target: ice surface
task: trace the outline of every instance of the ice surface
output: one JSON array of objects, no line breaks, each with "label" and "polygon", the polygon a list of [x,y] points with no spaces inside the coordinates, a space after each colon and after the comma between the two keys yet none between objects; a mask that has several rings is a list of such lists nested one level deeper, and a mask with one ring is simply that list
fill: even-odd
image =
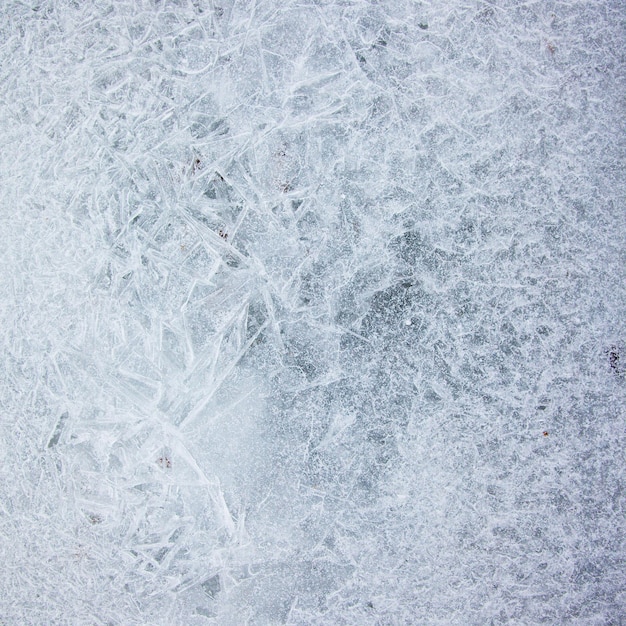
[{"label": "ice surface", "polygon": [[626,613],[624,461],[626,208],[624,110],[625,71],[623,6],[618,0],[555,2],[292,0],[105,0],[96,2],[7,0],[0,6],[0,190],[2,374],[0,378],[0,624],[362,625],[439,624],[619,624]]}]

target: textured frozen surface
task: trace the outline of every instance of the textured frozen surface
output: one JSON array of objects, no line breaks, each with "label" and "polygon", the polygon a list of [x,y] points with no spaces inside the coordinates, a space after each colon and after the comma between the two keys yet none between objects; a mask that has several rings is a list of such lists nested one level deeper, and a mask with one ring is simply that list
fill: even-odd
[{"label": "textured frozen surface", "polygon": [[520,2],[361,0],[134,0],[4,0],[0,5],[0,323],[3,355],[0,378],[0,624],[204,625],[620,624],[626,611],[625,479],[626,261],[625,13],[620,0]]}]

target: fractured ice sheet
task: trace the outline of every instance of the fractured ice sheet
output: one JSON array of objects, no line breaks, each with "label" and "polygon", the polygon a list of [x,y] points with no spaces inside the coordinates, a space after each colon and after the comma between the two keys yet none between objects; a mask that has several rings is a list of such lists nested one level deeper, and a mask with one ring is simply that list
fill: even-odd
[{"label": "fractured ice sheet", "polygon": [[562,2],[256,1],[155,0],[87,2],[6,0],[0,9],[0,187],[2,374],[0,378],[0,622],[8,624],[344,624],[618,624],[626,611],[624,530],[625,282],[624,10],[616,0]]}]

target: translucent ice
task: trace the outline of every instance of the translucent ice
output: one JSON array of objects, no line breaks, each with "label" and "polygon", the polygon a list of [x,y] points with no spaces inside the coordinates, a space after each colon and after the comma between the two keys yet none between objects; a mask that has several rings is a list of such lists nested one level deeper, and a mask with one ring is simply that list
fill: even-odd
[{"label": "translucent ice", "polygon": [[0,261],[0,323],[3,353],[0,380],[0,618],[2,624],[328,624],[618,624],[626,611],[624,589],[625,236],[623,7],[617,0],[529,3],[319,0],[160,0],[83,2],[6,0],[0,6]]}]

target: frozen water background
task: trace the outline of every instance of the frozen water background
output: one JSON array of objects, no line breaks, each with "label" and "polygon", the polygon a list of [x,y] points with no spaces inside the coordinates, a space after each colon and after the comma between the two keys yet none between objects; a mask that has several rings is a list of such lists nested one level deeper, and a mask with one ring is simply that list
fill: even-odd
[{"label": "frozen water background", "polygon": [[2,370],[0,385],[0,624],[174,624],[189,625],[620,624],[626,611],[625,481],[626,261],[625,109],[626,13],[620,0],[520,2],[362,0],[161,0],[5,0],[0,7],[0,206]]}]

